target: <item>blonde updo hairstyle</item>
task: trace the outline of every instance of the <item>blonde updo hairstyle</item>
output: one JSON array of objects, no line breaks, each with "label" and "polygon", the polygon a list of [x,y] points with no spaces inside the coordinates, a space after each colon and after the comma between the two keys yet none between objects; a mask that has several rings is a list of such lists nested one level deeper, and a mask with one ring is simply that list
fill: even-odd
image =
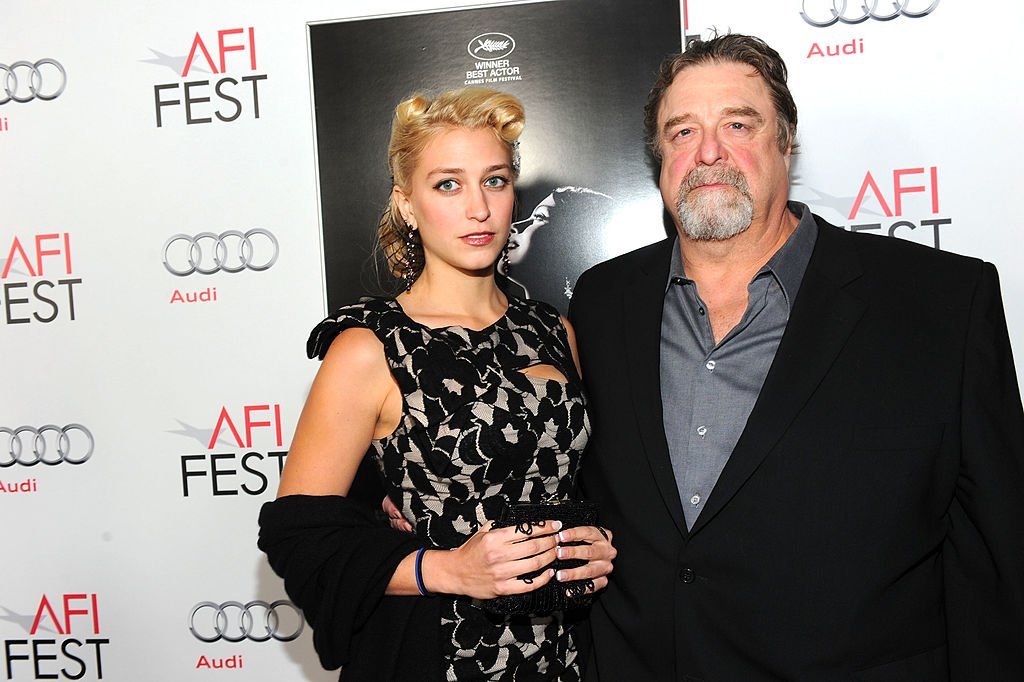
[{"label": "blonde updo hairstyle", "polygon": [[[521,102],[510,94],[483,88],[465,88],[443,92],[432,99],[422,94],[416,94],[398,104],[395,110],[388,150],[388,165],[395,186],[405,191],[422,151],[437,134],[455,128],[489,128],[508,149],[511,157],[513,179],[519,174],[517,142],[525,123],[525,113]],[[410,283],[422,273],[424,260],[419,236],[407,225],[392,194],[379,222],[378,243],[390,272]]]}]

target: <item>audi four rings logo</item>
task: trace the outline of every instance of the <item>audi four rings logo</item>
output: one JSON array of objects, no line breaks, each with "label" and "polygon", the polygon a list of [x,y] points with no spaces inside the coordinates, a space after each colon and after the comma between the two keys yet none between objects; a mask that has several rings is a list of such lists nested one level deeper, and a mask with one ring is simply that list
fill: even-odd
[{"label": "audi four rings logo", "polygon": [[[271,603],[255,600],[244,604],[236,601],[229,601],[219,604],[208,601],[201,602],[195,605],[189,616],[189,629],[196,638],[204,642],[214,642],[222,639],[229,642],[239,642],[246,639],[257,642],[264,642],[273,639],[283,642],[291,641],[299,637],[304,627],[302,612],[288,600],[278,600]],[[282,622],[281,609],[291,613],[286,622]]]},{"label": "audi four rings logo", "polygon": [[261,271],[269,269],[278,260],[279,246],[276,237],[267,229],[255,228],[244,232],[237,230],[228,230],[218,234],[211,232],[202,232],[192,236],[185,234],[175,234],[166,241],[163,247],[163,264],[171,274],[182,277],[197,272],[201,274],[212,274],[220,271],[234,273],[247,269]]},{"label": "audi four rings logo", "polygon": [[4,94],[0,99],[0,105],[13,101],[23,103],[36,99],[43,100],[53,100],[63,92],[67,84],[67,75],[63,66],[57,61],[51,58],[44,58],[35,62],[23,61],[16,61],[9,65],[0,63],[0,74]]},{"label": "audi four rings logo", "polygon": [[[15,465],[32,466],[42,463],[51,466],[64,462],[77,465],[86,461],[92,456],[94,448],[94,440],[90,431],[81,424],[74,423],[61,427],[50,424],[37,428],[25,425],[14,429],[0,427],[0,433],[8,435],[7,454],[0,445],[0,469]],[[72,436],[76,431],[78,435]]]},{"label": "audi four rings logo", "polygon": [[[846,0],[802,0],[801,16],[807,23],[817,27],[828,27],[840,22],[847,24],[858,24],[868,20],[888,21],[904,16],[911,18],[921,18],[931,13],[939,5],[939,0],[931,0],[927,7],[921,8],[930,0],[890,0],[880,6],[879,0],[866,0],[855,10],[855,4]],[[808,6],[813,8],[809,13]],[[891,9],[886,8],[891,5]]]}]

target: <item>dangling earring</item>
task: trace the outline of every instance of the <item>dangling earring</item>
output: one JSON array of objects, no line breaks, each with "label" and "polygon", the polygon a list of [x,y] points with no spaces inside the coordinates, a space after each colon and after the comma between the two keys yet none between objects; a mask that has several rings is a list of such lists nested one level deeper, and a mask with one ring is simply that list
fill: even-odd
[{"label": "dangling earring", "polygon": [[406,292],[410,291],[413,284],[417,278],[416,266],[418,261],[417,254],[417,244],[414,237],[416,229],[406,222],[406,231],[403,236],[405,252],[405,265],[403,275]]}]

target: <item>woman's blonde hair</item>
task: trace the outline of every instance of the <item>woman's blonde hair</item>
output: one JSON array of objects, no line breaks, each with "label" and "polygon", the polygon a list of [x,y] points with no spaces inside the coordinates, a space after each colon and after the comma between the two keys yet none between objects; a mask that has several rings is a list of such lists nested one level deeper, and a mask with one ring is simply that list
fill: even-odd
[{"label": "woman's blonde hair", "polygon": [[[444,92],[431,99],[421,94],[416,94],[398,104],[395,110],[388,150],[388,165],[395,186],[407,191],[410,178],[424,148],[437,134],[453,128],[490,128],[499,140],[507,146],[512,160],[513,177],[518,176],[519,164],[516,142],[525,125],[525,113],[521,102],[510,94],[483,88],[463,88]],[[389,271],[397,277],[404,277],[408,286],[418,277],[422,270],[424,262],[421,243],[417,235],[407,225],[392,194],[379,222],[378,241]]]}]

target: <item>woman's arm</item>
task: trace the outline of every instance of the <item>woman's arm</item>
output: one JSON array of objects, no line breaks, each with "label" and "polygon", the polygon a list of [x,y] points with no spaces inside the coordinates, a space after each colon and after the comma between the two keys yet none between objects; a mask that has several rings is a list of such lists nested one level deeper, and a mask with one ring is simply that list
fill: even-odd
[{"label": "woman's arm", "polygon": [[387,434],[397,426],[401,408],[401,396],[388,367],[381,343],[368,328],[350,328],[341,332],[331,345],[314,380],[298,423],[279,486],[278,497],[295,494],[316,495],[347,495],[358,468],[373,439]]}]

